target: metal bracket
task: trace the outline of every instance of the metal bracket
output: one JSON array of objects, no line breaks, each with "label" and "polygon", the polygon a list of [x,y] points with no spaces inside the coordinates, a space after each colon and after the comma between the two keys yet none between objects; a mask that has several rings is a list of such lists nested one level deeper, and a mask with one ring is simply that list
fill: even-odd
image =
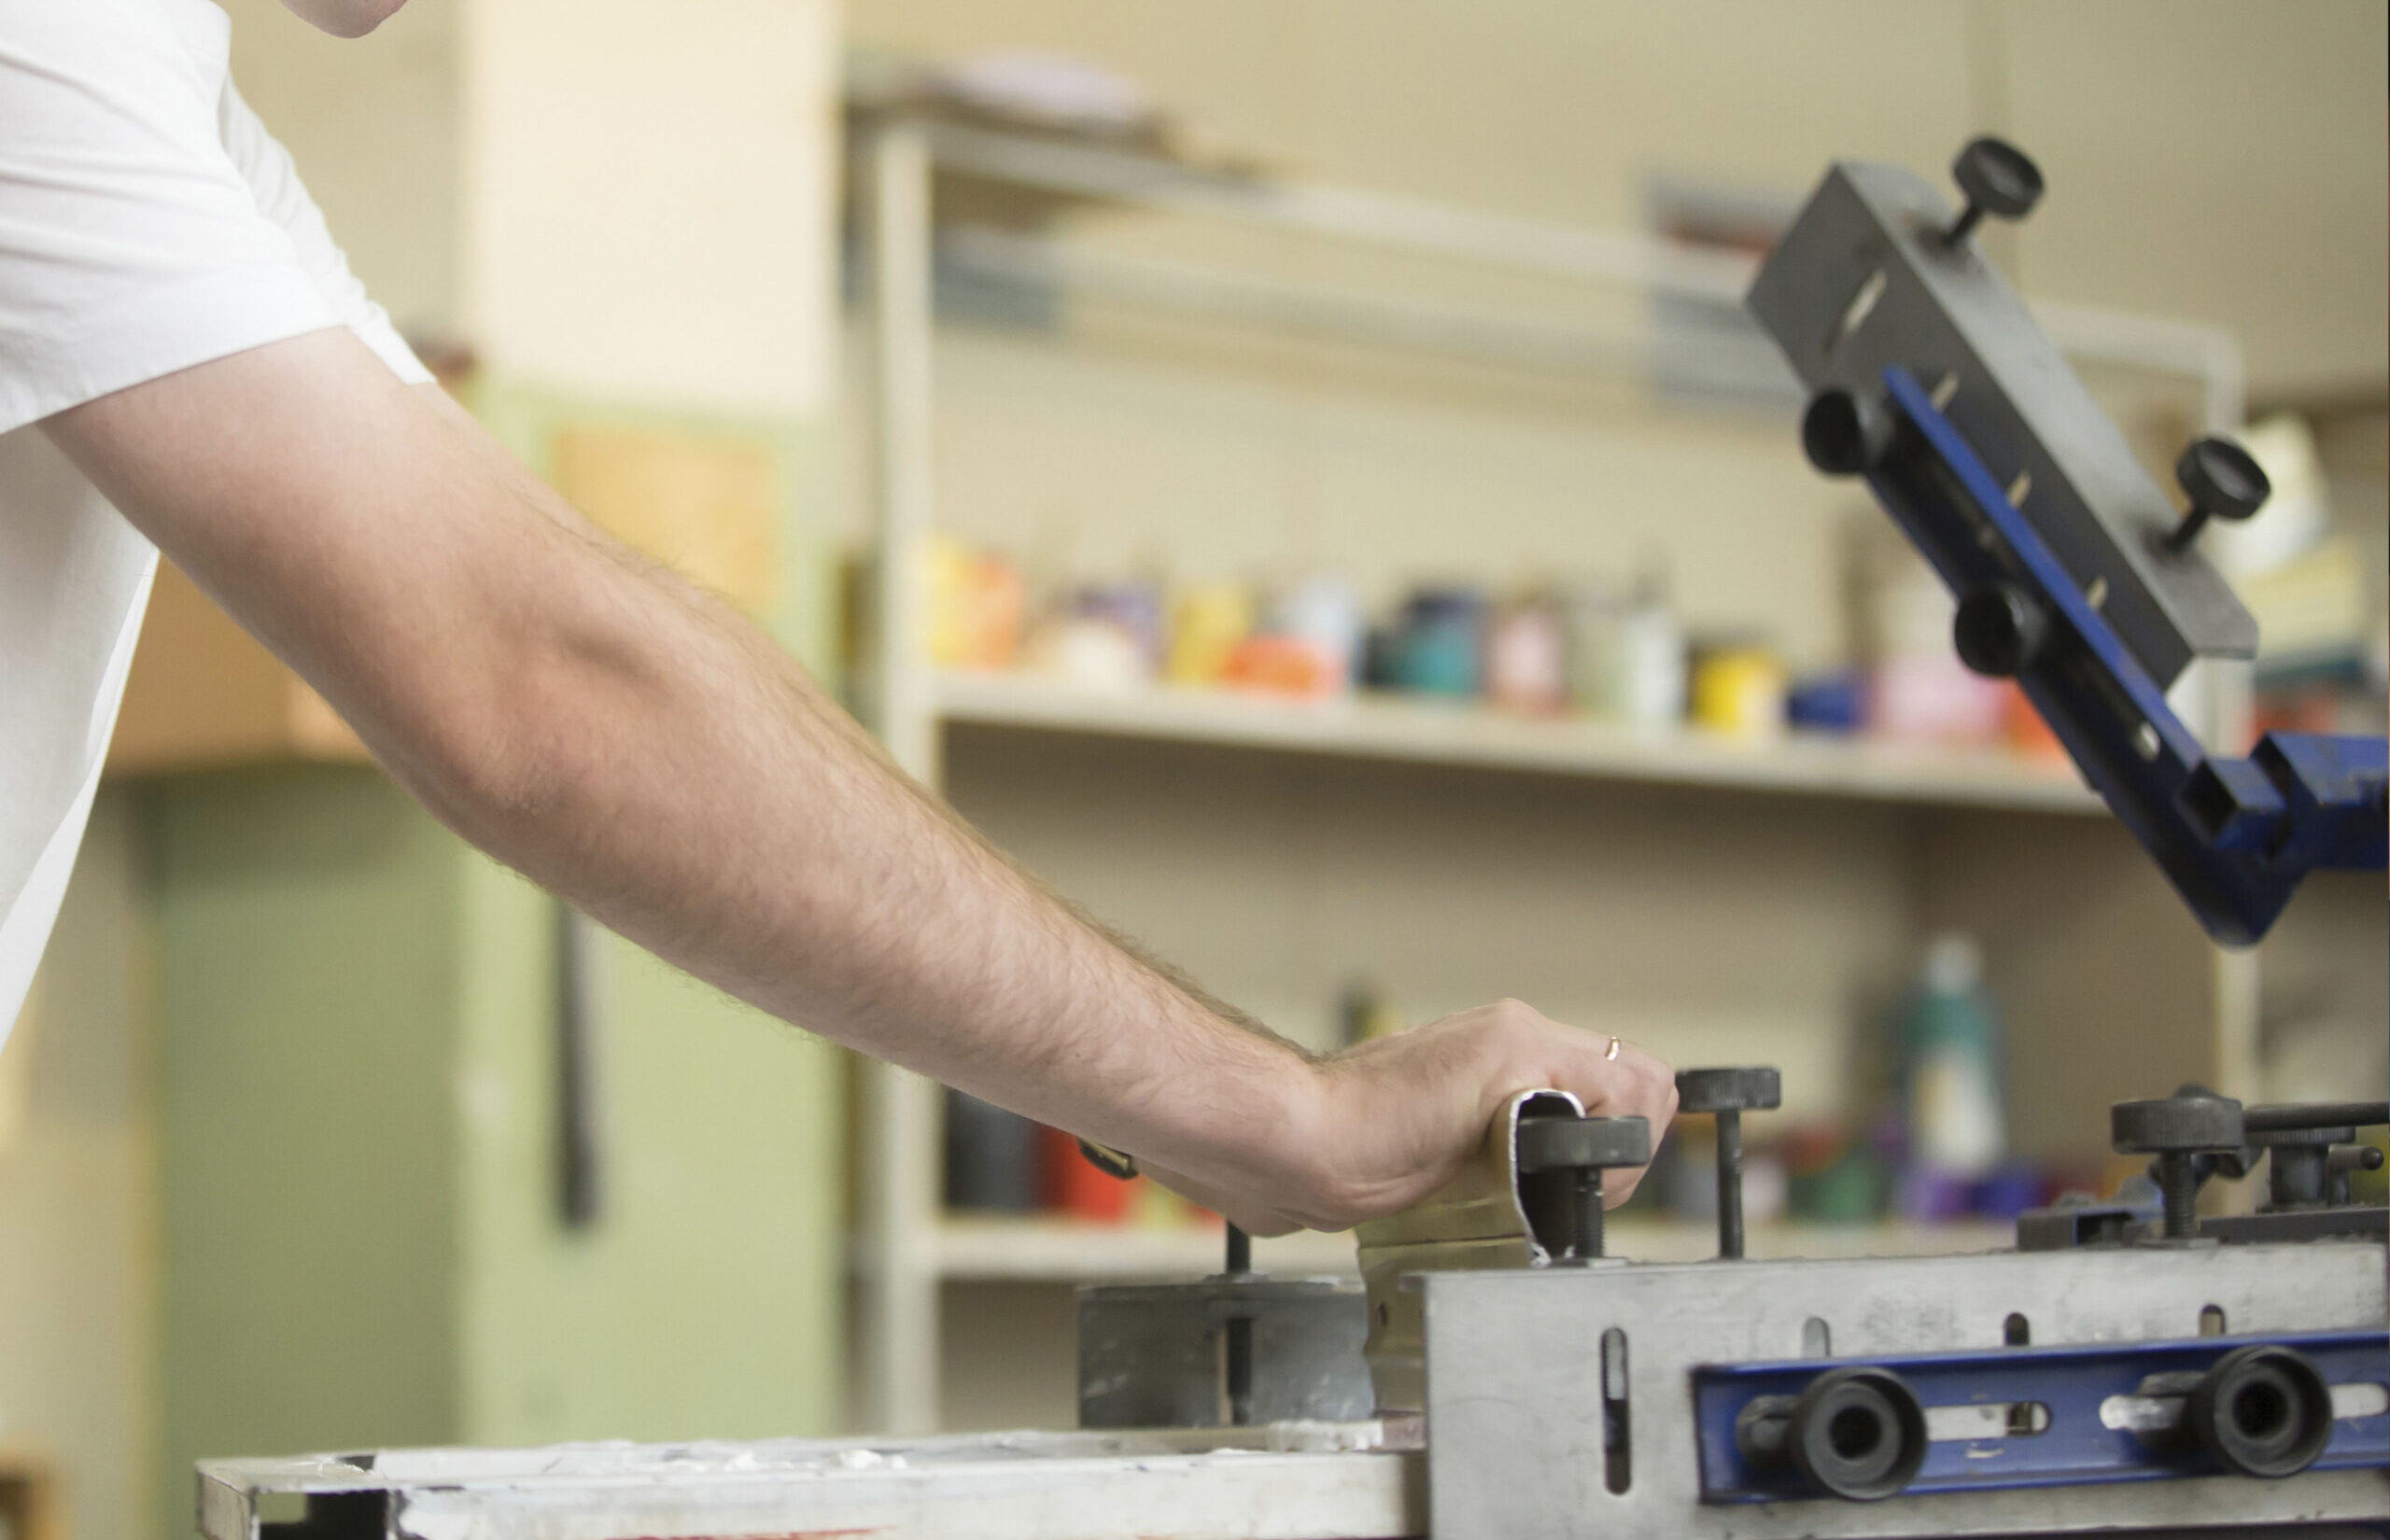
[{"label": "metal bracket", "polygon": [[[1914,1494],[2150,1480],[2224,1474],[2180,1423],[2182,1395],[2151,1393],[2153,1376],[2186,1376],[2194,1381],[2228,1353],[2249,1345],[2244,1339],[2215,1338],[1901,1355],[1865,1359],[1866,1366],[1892,1371],[1924,1407],[1922,1465],[1900,1490]],[[1820,1375],[1852,1366],[1851,1359],[1700,1366],[1694,1373],[1704,1503],[1753,1503],[1832,1497],[1809,1490],[1795,1471],[1757,1467],[1739,1446],[1736,1424],[1753,1404],[1770,1397],[1795,1397]],[[2381,1384],[2390,1337],[2376,1331],[2286,1335],[2266,1342],[2302,1352],[2339,1393],[2327,1443],[2310,1468],[2323,1471],[2390,1464],[2390,1399]]]},{"label": "metal bracket", "polygon": [[2390,846],[2390,745],[2379,738],[2270,734],[2247,760],[2211,757],[2172,709],[2159,687],[1921,384],[1902,367],[1885,368],[1881,385],[1900,426],[1867,481],[1877,497],[1955,594],[2014,593],[2042,635],[2016,675],[2027,695],[2116,814],[2152,855],[2212,936],[2227,944],[2248,945],[2262,937],[2308,871],[2321,867],[2379,869]]}]

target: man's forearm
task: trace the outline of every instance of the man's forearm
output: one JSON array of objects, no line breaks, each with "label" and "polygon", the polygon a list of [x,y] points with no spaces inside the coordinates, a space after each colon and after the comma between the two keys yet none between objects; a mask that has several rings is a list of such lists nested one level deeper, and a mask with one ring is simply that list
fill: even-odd
[{"label": "man's forearm", "polygon": [[590,546],[562,564],[575,581],[541,587],[558,663],[510,749],[523,779],[453,813],[461,833],[671,960],[784,1017],[1056,1125],[1138,1153],[1206,1183],[1256,1175],[1297,1157],[1309,1067],[1301,1056],[1132,954],[1018,869],[904,776],[811,679],[721,604],[615,552]]}]

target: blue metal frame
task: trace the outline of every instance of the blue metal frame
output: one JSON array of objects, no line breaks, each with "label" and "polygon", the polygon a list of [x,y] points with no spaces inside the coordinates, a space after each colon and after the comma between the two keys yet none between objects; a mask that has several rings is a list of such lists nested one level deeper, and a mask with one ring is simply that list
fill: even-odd
[{"label": "blue metal frame", "polygon": [[2269,734],[2247,759],[2212,757],[2170,708],[2160,690],[1962,437],[1906,369],[1885,369],[1885,390],[1904,427],[1868,481],[1875,494],[1955,595],[2000,583],[2020,591],[2049,623],[2046,642],[2017,680],[2088,780],[2158,863],[2214,939],[2230,945],[2251,945],[2262,937],[2308,871],[2322,868],[2383,869],[2390,853],[2390,742],[2354,735]]},{"label": "blue metal frame", "polygon": [[[1934,1442],[1905,1493],[1951,1492],[2166,1479],[2222,1474],[2196,1446],[2152,1449],[2130,1432],[2105,1426],[2101,1407],[2110,1396],[2133,1395],[2147,1376],[2172,1372],[2203,1373],[2224,1353],[2258,1342],[2294,1348],[2309,1356],[2331,1385],[2390,1381],[2390,1333],[2362,1331],[2095,1345],[1701,1366],[1693,1371],[1703,1501],[1718,1505],[1820,1497],[1791,1470],[1754,1470],[1736,1446],[1736,1426],[1743,1408],[1758,1396],[1796,1396],[1820,1372],[1856,1365],[1888,1368],[1904,1379],[1926,1407],[2038,1403],[2047,1408],[2047,1426],[2039,1433]],[[2366,1417],[2339,1419],[2314,1470],[2390,1465],[2390,1410]]]}]

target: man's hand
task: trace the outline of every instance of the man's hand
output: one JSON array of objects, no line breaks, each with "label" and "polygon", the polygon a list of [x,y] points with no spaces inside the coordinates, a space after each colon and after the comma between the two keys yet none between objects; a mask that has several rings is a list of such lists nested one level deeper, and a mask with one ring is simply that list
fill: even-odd
[{"label": "man's hand", "polygon": [[[1208,1191],[1166,1169],[1152,1174],[1259,1235],[1303,1227],[1337,1229],[1399,1211],[1434,1191],[1483,1145],[1488,1127],[1507,1098],[1524,1089],[1547,1088],[1574,1092],[1593,1116],[1644,1116],[1656,1149],[1678,1106],[1670,1068],[1642,1049],[1623,1042],[1612,1059],[1608,1035],[1562,1026],[1517,1001],[1503,1001],[1365,1043],[1314,1064],[1316,1158],[1301,1175],[1308,1185],[1253,1195]],[[1638,1168],[1605,1175],[1604,1197],[1609,1208],[1624,1202],[1645,1173]]]}]

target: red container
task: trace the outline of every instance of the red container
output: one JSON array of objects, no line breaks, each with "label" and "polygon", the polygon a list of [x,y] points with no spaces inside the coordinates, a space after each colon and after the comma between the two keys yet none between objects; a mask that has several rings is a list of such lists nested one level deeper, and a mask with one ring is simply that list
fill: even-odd
[{"label": "red container", "polygon": [[1041,1202],[1045,1208],[1090,1222],[1114,1224],[1124,1222],[1132,1210],[1142,1177],[1125,1181],[1107,1174],[1084,1158],[1073,1135],[1055,1128],[1041,1127],[1038,1131]]}]

